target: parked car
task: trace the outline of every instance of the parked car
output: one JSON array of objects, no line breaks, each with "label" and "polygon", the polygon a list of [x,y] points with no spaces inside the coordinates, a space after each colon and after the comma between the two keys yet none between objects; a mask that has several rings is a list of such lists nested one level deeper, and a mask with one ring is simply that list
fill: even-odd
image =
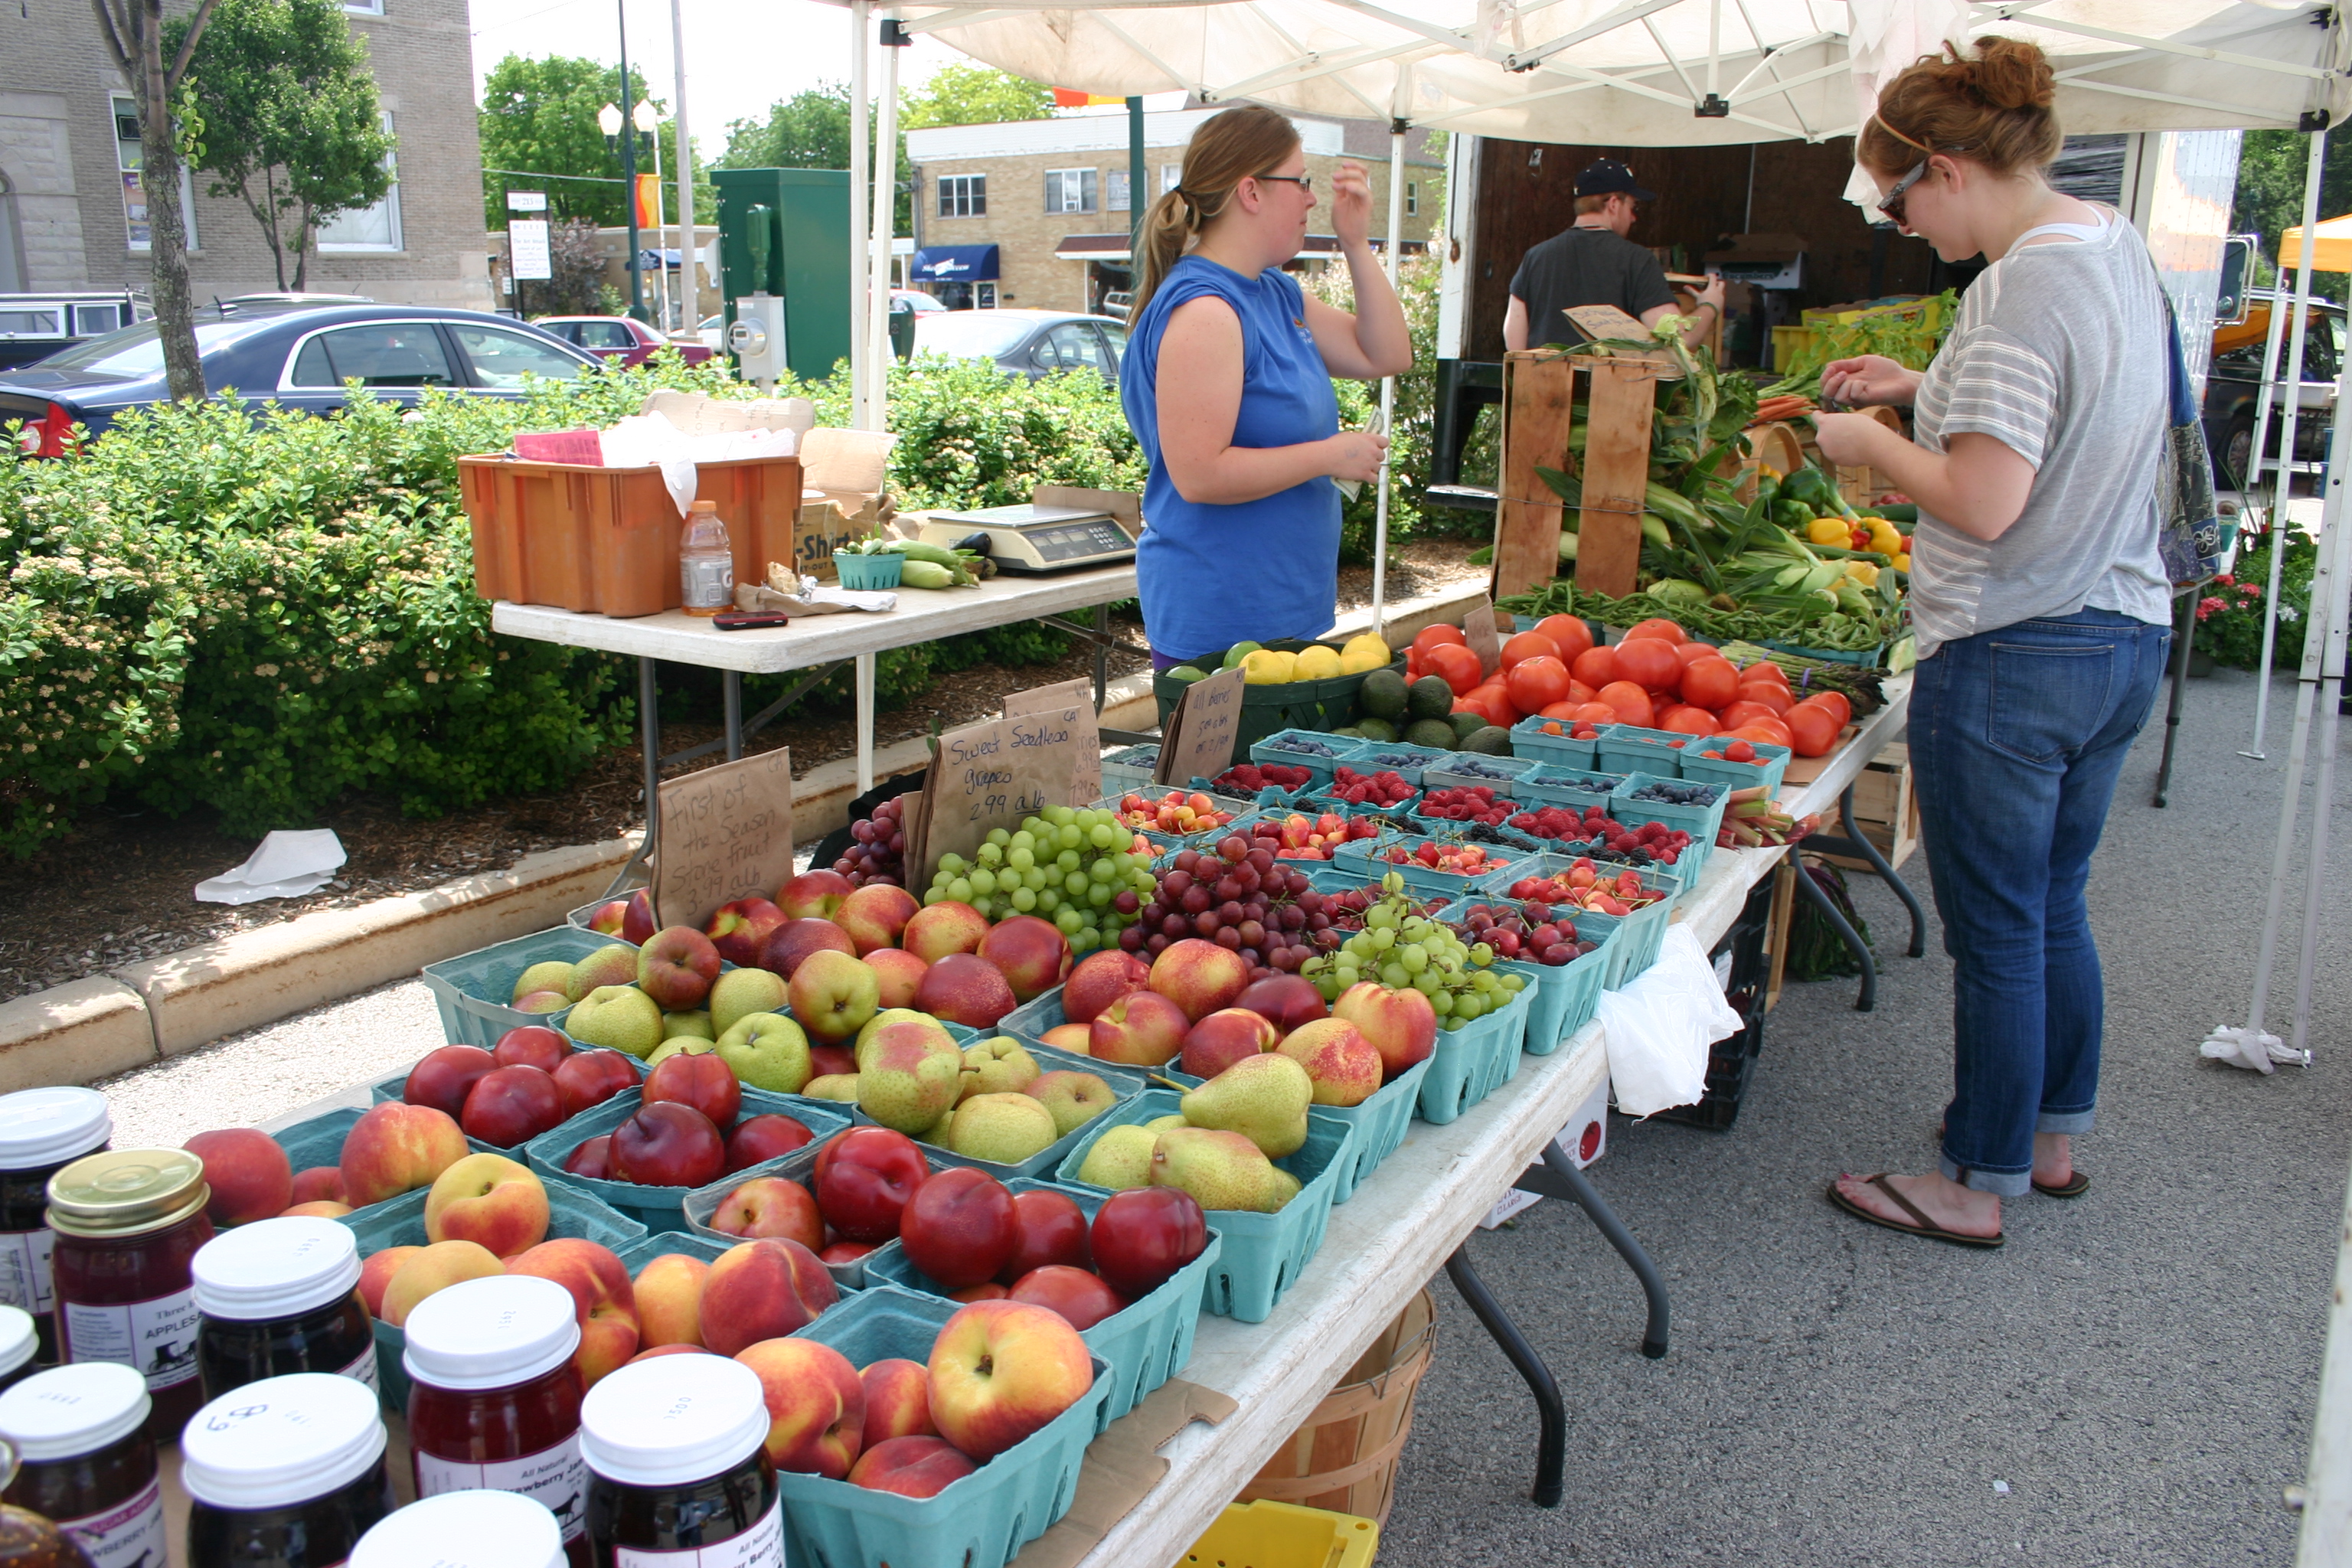
[{"label": "parked car", "polygon": [[716,349],[705,341],[669,340],[646,323],[623,316],[559,316],[536,318],[532,324],[621,368],[640,364],[663,347],[675,347],[688,363],[699,363],[711,358]]},{"label": "parked car", "polygon": [[75,342],[95,337],[151,318],[152,312],[145,295],[124,289],[100,291],[73,290],[0,294],[0,368],[28,364],[52,355]]},{"label": "parked car", "polygon": [[942,313],[949,310],[949,307],[935,296],[922,290],[893,289],[890,293],[891,308],[894,313],[903,310],[915,311],[919,314]]},{"label": "parked car", "polygon": [[[208,389],[317,413],[339,410],[347,399],[345,382],[355,379],[383,400],[414,405],[427,387],[442,387],[490,396],[520,397],[531,376],[569,380],[603,364],[595,356],[529,325],[482,312],[391,305],[298,306],[264,304],[233,308],[225,304],[201,310],[194,331]],[[79,343],[27,367],[0,374],[0,424],[26,420],[19,444],[39,456],[62,456],[73,424],[102,432],[123,409],[168,399],[159,331],[152,321]]]},{"label": "parked car", "polygon": [[[2252,458],[2252,434],[2273,304],[2292,311],[2292,295],[2268,289],[2249,290],[2250,307],[2246,321],[2217,327],[2201,416],[2220,485],[2242,489],[2253,479],[2245,471]],[[2307,323],[2294,460],[2325,463],[2332,437],[2337,379],[2345,353],[2346,309],[2334,301],[2313,299]],[[2269,461],[2276,462],[2284,432],[2284,398],[2274,395],[2266,450]],[[2290,347],[2282,335],[2277,374],[2284,378]]]},{"label": "parked car", "polygon": [[914,353],[993,361],[1004,373],[1036,378],[1061,372],[1093,371],[1115,387],[1128,337],[1124,324],[1108,318],[1046,310],[997,310],[927,313],[917,318]]},{"label": "parked car", "polygon": [[1103,313],[1124,322],[1129,319],[1133,299],[1132,290],[1110,290],[1104,295],[1102,305]]}]

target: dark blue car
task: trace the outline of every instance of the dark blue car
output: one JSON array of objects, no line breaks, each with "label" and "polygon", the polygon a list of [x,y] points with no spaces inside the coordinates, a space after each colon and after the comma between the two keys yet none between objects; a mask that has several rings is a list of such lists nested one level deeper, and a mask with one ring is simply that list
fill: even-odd
[{"label": "dark blue car", "polygon": [[[483,312],[371,303],[329,306],[268,302],[200,308],[194,329],[208,390],[323,414],[342,407],[351,379],[389,402],[415,404],[427,386],[494,396],[520,396],[529,376],[567,380],[601,365],[599,359],[533,326]],[[32,365],[0,373],[0,426],[22,418],[24,449],[40,456],[63,456],[73,424],[100,433],[124,409],[168,399],[159,331],[151,321],[73,345]]]}]

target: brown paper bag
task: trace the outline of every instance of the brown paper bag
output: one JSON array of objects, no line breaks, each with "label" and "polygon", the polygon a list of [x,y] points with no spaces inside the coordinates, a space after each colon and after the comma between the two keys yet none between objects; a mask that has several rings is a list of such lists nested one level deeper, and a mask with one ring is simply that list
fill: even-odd
[{"label": "brown paper bag", "polygon": [[1099,732],[1092,705],[1082,702],[1070,707],[1012,715],[942,734],[925,781],[921,860],[914,858],[915,839],[908,839],[908,870],[920,874],[909,886],[928,889],[942,857],[951,852],[968,858],[992,828],[1018,829],[1021,820],[1052,805],[1083,805],[1095,796],[1075,799],[1080,752],[1095,758],[1098,794]]},{"label": "brown paper bag", "polygon": [[769,898],[794,874],[790,748],[782,748],[664,782],[658,792],[659,822],[650,894],[660,923],[703,927],[720,905],[746,897]]}]

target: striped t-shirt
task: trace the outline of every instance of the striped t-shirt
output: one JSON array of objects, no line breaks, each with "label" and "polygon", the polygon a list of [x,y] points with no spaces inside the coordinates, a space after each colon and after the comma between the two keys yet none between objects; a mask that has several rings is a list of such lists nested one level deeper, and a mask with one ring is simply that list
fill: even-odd
[{"label": "striped t-shirt", "polygon": [[1939,454],[1953,435],[1976,431],[1994,437],[2033,465],[2035,477],[2021,516],[1994,542],[1979,541],[1922,511],[1913,542],[1910,605],[1921,658],[1944,643],[2031,619],[2069,616],[2087,606],[2111,610],[2152,624],[2169,624],[2169,586],[2158,555],[2157,494],[2159,452],[2168,417],[2168,314],[2154,268],[2137,231],[2109,209],[2100,208],[2104,229],[2088,238],[2038,242],[2013,248],[1971,283],[1948,341],[1924,374],[1915,403],[1915,439]]}]

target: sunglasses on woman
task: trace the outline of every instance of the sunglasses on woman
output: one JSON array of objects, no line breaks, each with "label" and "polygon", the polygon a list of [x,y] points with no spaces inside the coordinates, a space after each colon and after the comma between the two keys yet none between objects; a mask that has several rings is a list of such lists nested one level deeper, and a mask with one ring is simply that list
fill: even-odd
[{"label": "sunglasses on woman", "polygon": [[1899,227],[1906,226],[1906,215],[1908,191],[1927,173],[1928,163],[1923,159],[1898,181],[1877,204],[1879,210]]},{"label": "sunglasses on woman", "polygon": [[1252,177],[1261,181],[1276,181],[1297,184],[1304,193],[1312,195],[1314,188],[1313,175],[1287,176],[1271,174],[1260,174]]}]

